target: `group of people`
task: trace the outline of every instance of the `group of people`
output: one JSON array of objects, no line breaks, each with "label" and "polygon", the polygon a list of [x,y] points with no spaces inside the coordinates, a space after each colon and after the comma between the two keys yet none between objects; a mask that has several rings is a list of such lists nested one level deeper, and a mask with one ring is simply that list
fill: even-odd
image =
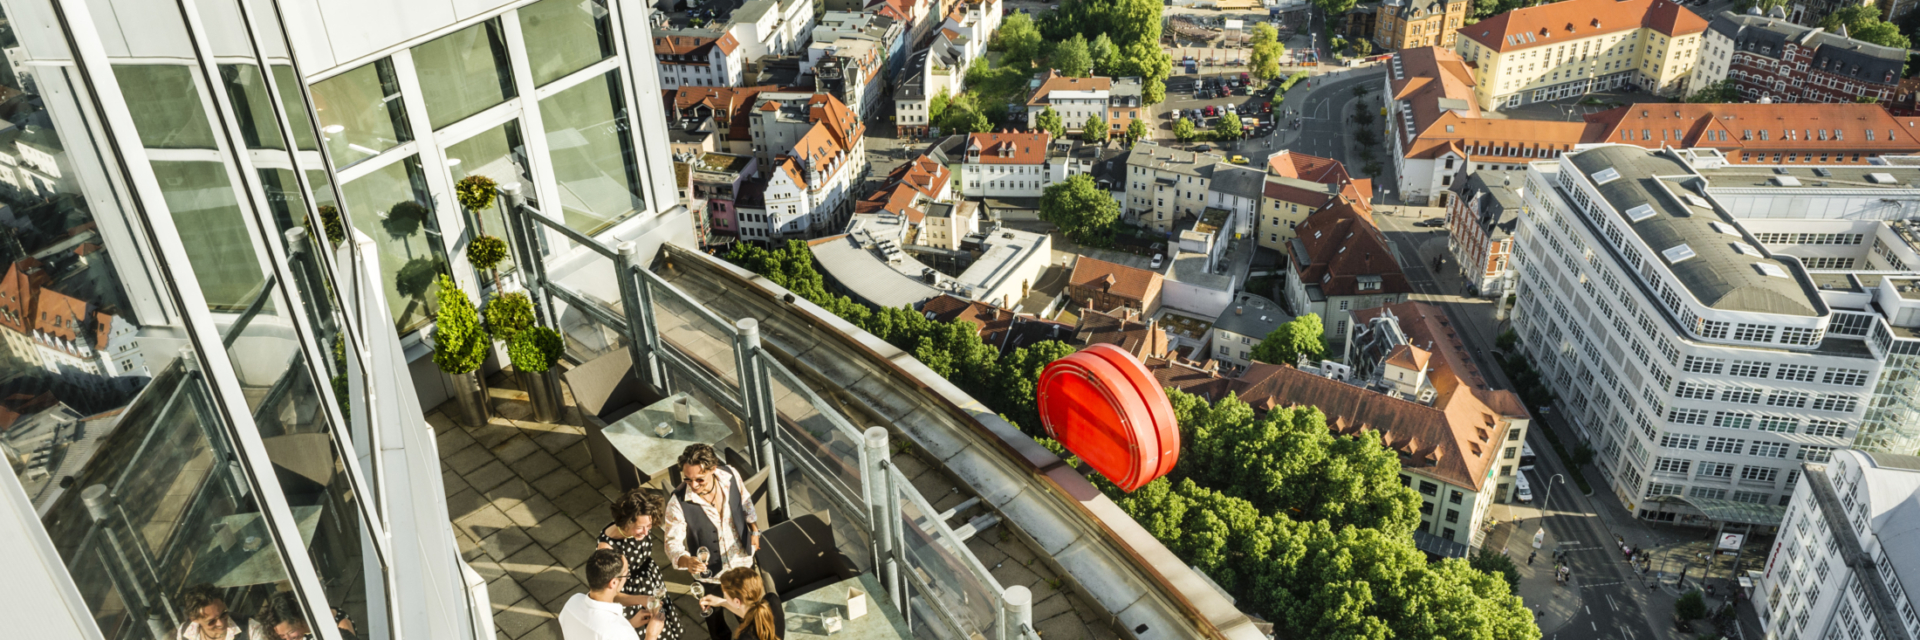
[{"label": "group of people", "polygon": [[[598,533],[598,547],[584,564],[589,591],[571,596],[559,614],[565,640],[679,640],[683,631],[678,615],[667,601],[663,569],[653,558],[653,529],[658,523],[668,563],[695,576],[696,597],[707,629],[714,640],[778,640],[785,635],[784,613],[779,599],[754,563],[761,542],[757,516],[739,471],[721,462],[712,446],[696,443],[687,447],[678,460],[683,481],[666,495],[651,489],[632,489],[611,504],[612,521]],[[722,609],[742,621],[738,629],[731,629]]]},{"label": "group of people", "polygon": [[[179,605],[187,621],[177,630],[176,640],[308,640],[313,634],[303,608],[296,595],[290,591],[276,592],[263,601],[251,619],[230,611],[223,591],[213,585],[202,583],[189,586],[179,594]],[[342,640],[357,640],[352,619],[336,609],[332,612]]]}]

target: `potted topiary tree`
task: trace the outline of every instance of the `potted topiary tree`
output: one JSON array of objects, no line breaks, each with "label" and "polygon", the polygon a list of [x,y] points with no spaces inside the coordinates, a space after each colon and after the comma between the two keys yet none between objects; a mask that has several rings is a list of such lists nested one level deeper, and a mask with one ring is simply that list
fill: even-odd
[{"label": "potted topiary tree", "polygon": [[491,273],[493,283],[498,283],[499,276],[495,269],[506,258],[508,247],[505,241],[486,230],[481,212],[492,207],[498,195],[497,182],[483,175],[469,175],[456,182],[456,198],[460,205],[472,213],[475,236],[467,248],[467,256],[474,268]]},{"label": "potted topiary tree", "polygon": [[475,373],[486,359],[491,342],[481,325],[479,316],[471,300],[453,279],[443,274],[438,279],[439,288],[438,295],[439,309],[433,334],[434,360],[437,366],[451,378],[453,395],[459,407],[463,423],[472,429],[484,426],[488,419],[483,387]]},{"label": "potted topiary tree", "polygon": [[553,329],[535,326],[519,332],[508,345],[508,355],[513,366],[519,373],[533,407],[535,420],[550,423],[558,419],[560,406],[559,383],[555,366],[564,352],[565,345],[563,337]]},{"label": "potted topiary tree", "polygon": [[510,345],[518,333],[534,325],[535,321],[533,307],[530,299],[525,293],[516,291],[497,295],[490,300],[484,310],[485,319],[489,330],[495,339]]}]

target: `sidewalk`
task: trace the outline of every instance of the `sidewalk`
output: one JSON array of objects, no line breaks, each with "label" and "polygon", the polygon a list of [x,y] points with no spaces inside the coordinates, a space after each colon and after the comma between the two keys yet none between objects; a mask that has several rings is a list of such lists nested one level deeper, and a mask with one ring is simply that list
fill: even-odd
[{"label": "sidewalk", "polygon": [[1498,523],[1485,536],[1482,548],[1504,553],[1513,560],[1519,571],[1520,581],[1516,591],[1525,606],[1535,612],[1537,625],[1543,633],[1550,633],[1566,626],[1582,607],[1577,588],[1577,579],[1564,586],[1554,582],[1554,551],[1561,543],[1550,531],[1543,538],[1542,548],[1535,550],[1532,545],[1533,536],[1540,528],[1542,512],[1531,505],[1521,503],[1495,504],[1489,508],[1489,517],[1498,519]]}]

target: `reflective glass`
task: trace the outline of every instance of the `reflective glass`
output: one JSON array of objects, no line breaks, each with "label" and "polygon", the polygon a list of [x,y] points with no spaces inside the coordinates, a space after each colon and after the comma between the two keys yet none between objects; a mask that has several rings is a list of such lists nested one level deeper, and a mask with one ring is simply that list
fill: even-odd
[{"label": "reflective glass", "polygon": [[489,20],[413,48],[412,57],[431,124],[436,129],[458,121],[516,96],[503,33],[498,20]]},{"label": "reflective glass", "polygon": [[345,168],[412,139],[410,128],[391,61],[383,59],[311,85],[311,90],[328,151],[332,156],[337,169]]},{"label": "reflective glass", "polygon": [[187,148],[212,149],[215,144],[205,105],[199,92],[194,70],[189,66],[153,64],[113,64],[113,73],[127,104],[139,106],[130,110],[143,146],[150,148],[178,149]]},{"label": "reflective glass", "polygon": [[[526,152],[519,130],[519,124],[516,119],[446,147],[446,163],[454,183],[472,175],[481,175],[492,179],[499,185],[519,183],[526,194],[533,181],[526,171]],[[497,202],[482,211],[465,211],[468,233],[459,243],[463,246],[481,234],[509,239],[501,203]],[[507,260],[502,261],[494,271],[504,276],[514,271],[511,251]],[[480,281],[488,286],[494,282],[493,273],[479,273]]]},{"label": "reflective glass", "polygon": [[613,71],[555,94],[541,101],[540,107],[565,224],[578,231],[595,233],[631,216],[643,207],[635,154],[628,128],[618,71]]},{"label": "reflective glass", "polygon": [[440,250],[440,235],[433,211],[426,181],[417,156],[411,156],[344,184],[341,189],[353,227],[375,240],[387,301],[399,332],[403,335],[425,326],[432,319],[430,305],[437,275],[446,271],[447,260]]},{"label": "reflective glass", "polygon": [[229,101],[232,105],[235,119],[246,145],[250,149],[285,149],[284,141],[269,99],[270,93],[258,66],[246,64],[220,64],[219,70]]},{"label": "reflective glass", "polygon": [[613,55],[615,51],[610,26],[610,15],[604,0],[543,0],[517,10],[535,85],[544,85]]},{"label": "reflective glass", "polygon": [[299,88],[303,85],[291,65],[275,64],[271,66],[275,84],[291,125],[297,148],[303,151],[313,151],[318,149],[314,135],[315,129],[310,111]]},{"label": "reflective glass", "polygon": [[185,242],[188,262],[211,310],[238,313],[254,301],[264,280],[264,270],[223,162],[155,161],[150,163],[159,183],[169,211]]}]

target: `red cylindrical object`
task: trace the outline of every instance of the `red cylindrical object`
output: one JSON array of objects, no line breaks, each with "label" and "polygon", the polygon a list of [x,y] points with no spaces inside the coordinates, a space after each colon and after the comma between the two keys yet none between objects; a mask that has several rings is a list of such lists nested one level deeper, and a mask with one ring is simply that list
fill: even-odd
[{"label": "red cylindrical object", "polygon": [[1098,344],[1049,364],[1040,375],[1036,401],[1043,426],[1051,437],[1123,490],[1130,492],[1171,471],[1177,461],[1180,441],[1174,413],[1165,393],[1145,367],[1129,353],[1112,345]]}]

